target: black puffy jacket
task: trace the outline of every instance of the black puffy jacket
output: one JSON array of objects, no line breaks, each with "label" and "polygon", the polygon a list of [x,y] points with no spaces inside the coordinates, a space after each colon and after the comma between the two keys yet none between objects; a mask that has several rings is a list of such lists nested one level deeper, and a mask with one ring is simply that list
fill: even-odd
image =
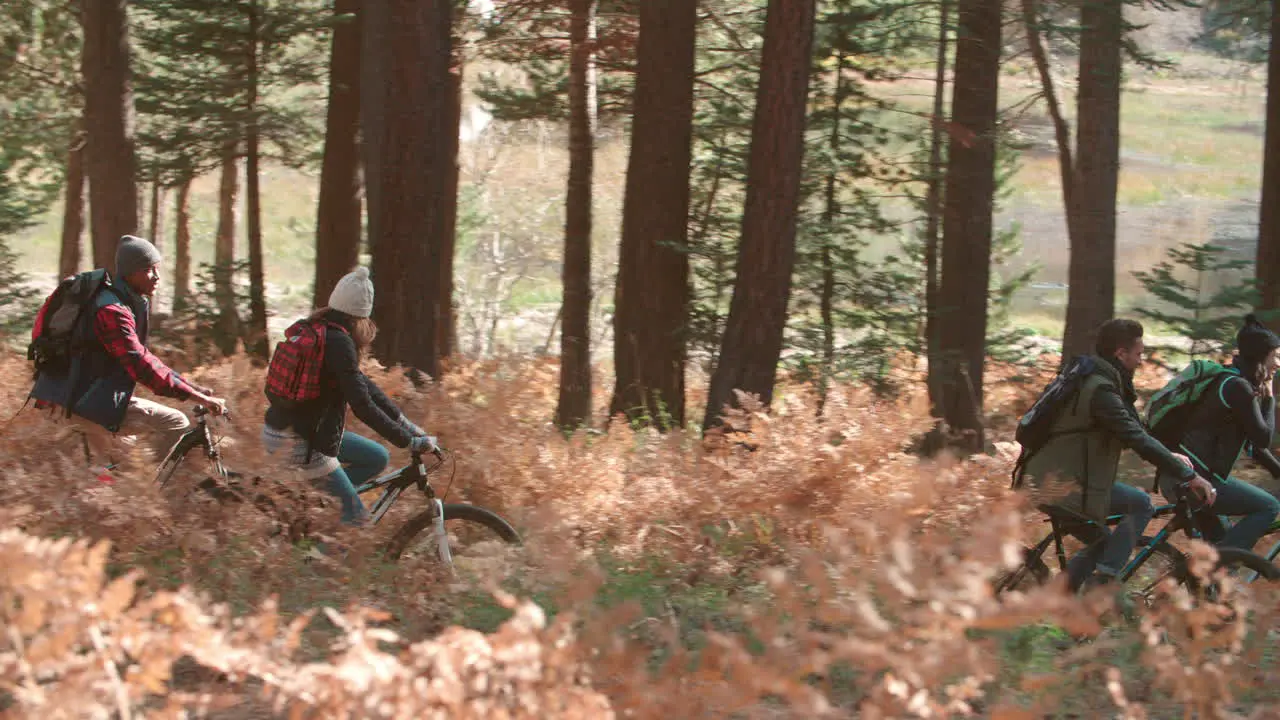
[{"label": "black puffy jacket", "polygon": [[[349,334],[330,329],[326,335],[322,376],[322,392],[319,398],[295,408],[286,408],[273,403],[268,407],[264,419],[267,425],[280,430],[292,429],[309,442],[311,450],[332,457],[337,457],[345,427],[346,412],[349,407],[359,419],[392,444],[405,449],[410,443],[413,435],[399,420],[403,413],[388,396],[360,370],[358,354],[353,340]],[[331,310],[323,319],[351,330],[353,319],[344,313]]]}]

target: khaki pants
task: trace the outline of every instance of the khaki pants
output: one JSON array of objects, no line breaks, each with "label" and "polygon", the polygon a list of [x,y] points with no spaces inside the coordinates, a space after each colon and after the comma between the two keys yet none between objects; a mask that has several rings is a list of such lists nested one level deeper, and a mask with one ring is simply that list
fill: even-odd
[{"label": "khaki pants", "polygon": [[[104,464],[123,461],[123,456],[138,446],[139,435],[146,434],[147,443],[155,454],[155,461],[162,459],[190,426],[190,422],[183,412],[150,400],[132,397],[119,433],[114,433],[93,422],[74,415],[66,419],[67,424],[83,433],[87,443],[92,463]],[[124,446],[124,453],[114,452],[117,442]],[[60,419],[63,412],[61,408],[56,408],[52,410]]]}]

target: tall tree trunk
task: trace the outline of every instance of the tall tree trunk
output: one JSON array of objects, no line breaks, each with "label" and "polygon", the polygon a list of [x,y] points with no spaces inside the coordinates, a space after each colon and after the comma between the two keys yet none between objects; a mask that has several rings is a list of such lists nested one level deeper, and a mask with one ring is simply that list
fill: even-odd
[{"label": "tall tree trunk", "polygon": [[[1261,294],[1261,309],[1280,310],[1280,0],[1271,0],[1271,37],[1269,50],[1265,133],[1259,233],[1256,261],[1256,276]],[[1280,321],[1271,321],[1272,328],[1280,328]]]},{"label": "tall tree trunk", "polygon": [[175,263],[173,277],[173,314],[177,316],[188,308],[191,284],[190,223],[189,200],[192,178],[186,177],[178,186],[175,204]]},{"label": "tall tree trunk", "polygon": [[939,383],[940,374],[932,370],[940,363],[939,280],[939,247],[943,208],[942,192],[946,171],[942,156],[949,45],[951,0],[940,0],[939,30],[935,63],[934,90],[928,168],[928,178],[925,202],[926,222],[924,255],[925,263],[925,334],[927,363],[930,369],[927,375],[927,390],[933,417],[941,417]]},{"label": "tall tree trunk", "polygon": [[450,104],[451,116],[450,125],[453,129],[453,143],[443,151],[452,159],[446,174],[447,185],[444,190],[445,204],[444,208],[446,228],[441,232],[438,289],[437,354],[443,360],[452,355],[456,336],[456,310],[453,297],[454,289],[454,261],[456,241],[458,205],[457,201],[460,184],[460,166],[458,160],[463,98],[463,56],[456,44],[450,76]]},{"label": "tall tree trunk", "polygon": [[248,5],[249,44],[246,57],[247,75],[247,124],[245,129],[246,153],[246,192],[250,287],[250,310],[248,327],[244,335],[246,350],[250,355],[265,359],[269,356],[265,288],[265,269],[261,221],[260,160],[258,111],[259,49],[266,44],[260,40],[260,20],[257,0],[251,0]]},{"label": "tall tree trunk", "polygon": [[639,32],[630,157],[627,165],[617,283],[615,287],[614,354],[616,384],[610,403],[610,415],[625,414],[633,420],[647,419],[663,430],[685,425],[685,394],[686,328],[689,297],[688,228],[697,11],[696,3],[685,0],[647,0],[639,7]]},{"label": "tall tree trunk", "polygon": [[1116,214],[1120,143],[1119,135],[1123,31],[1122,20],[1123,0],[1084,0],[1081,11],[1076,148],[1088,148],[1075,159],[1075,185],[1071,202],[1076,208],[1068,274],[1068,302],[1063,346],[1063,360],[1093,351],[1097,327],[1113,316],[1115,307]]},{"label": "tall tree trunk", "polygon": [[447,0],[373,0],[363,4],[362,118],[373,275],[377,285],[373,315],[381,328],[375,348],[384,363],[409,365],[438,378],[440,363],[437,322],[441,318],[439,269],[443,256],[441,245],[452,224],[448,214],[457,204],[449,172],[457,157],[457,131],[451,99],[451,2]]},{"label": "tall tree trunk", "polygon": [[753,124],[745,204],[734,291],[716,370],[710,383],[704,430],[719,424],[724,406],[734,403],[733,390],[757,394],[767,406],[772,400],[777,364],[781,353],[793,270],[804,143],[806,107],[815,16],[815,0],[770,0],[766,17],[761,72]]},{"label": "tall tree trunk", "polygon": [[217,345],[223,353],[229,355],[235,351],[240,335],[240,324],[234,280],[236,264],[236,233],[239,191],[238,174],[238,144],[234,141],[229,141],[223,146],[220,175],[218,218],[215,243],[215,297],[220,313],[216,326]]},{"label": "tall tree trunk", "polygon": [[59,277],[64,278],[78,273],[81,261],[84,220],[84,192],[85,186],[84,150],[85,142],[83,136],[78,132],[68,148],[66,163],[66,184],[64,192],[64,211],[61,238],[59,264]]},{"label": "tall tree trunk", "polygon": [[956,127],[948,147],[948,170],[944,193],[942,272],[939,294],[940,322],[939,388],[943,418],[952,431],[965,434],[967,447],[980,450],[984,444],[982,408],[993,220],[1001,33],[1001,0],[959,0],[958,25],[951,124]]},{"label": "tall tree trunk", "polygon": [[[824,411],[834,371],[835,359],[835,331],[834,302],[836,278],[833,256],[837,219],[841,213],[841,205],[838,193],[838,177],[833,169],[824,178],[824,206],[822,222],[823,231],[820,255],[821,271],[821,283],[819,295],[819,308],[822,331],[822,361],[818,389],[817,415],[821,417]],[[844,65],[845,55],[842,44],[836,51],[836,65],[832,80],[832,115],[827,152],[834,158],[840,157],[842,111],[847,92],[844,80]]]},{"label": "tall tree trunk", "polygon": [[148,208],[149,213],[147,238],[158,248],[163,248],[163,209],[165,191],[158,176],[153,176],[150,183],[150,194]]},{"label": "tall tree trunk", "polygon": [[590,422],[592,384],[590,350],[592,204],[592,180],[594,152],[594,132],[591,85],[594,81],[594,26],[595,0],[570,0],[569,120],[569,167],[566,197],[566,215],[562,279],[563,287],[559,392],[555,423],[561,428],[573,429]]},{"label": "tall tree trunk", "polygon": [[1068,238],[1073,246],[1078,235],[1077,222],[1078,209],[1074,202],[1076,178],[1069,125],[1062,111],[1052,77],[1049,58],[1040,34],[1040,20],[1035,0],[1021,0],[1023,24],[1030,51],[1039,76],[1047,107],[1054,129],[1059,158],[1059,166]]},{"label": "tall tree trunk", "polygon": [[360,5],[359,0],[336,0],[335,15],[344,18],[333,30],[329,70],[329,94],[317,216],[314,306],[323,307],[337,281],[358,264],[362,224],[359,167],[359,148],[361,44]]},{"label": "tall tree trunk", "polygon": [[82,23],[84,30],[82,64],[85,92],[86,163],[90,202],[90,226],[95,266],[114,271],[115,250],[121,236],[137,232],[138,221],[137,170],[134,142],[134,111],[130,72],[130,60],[126,0],[84,0],[82,7]]}]

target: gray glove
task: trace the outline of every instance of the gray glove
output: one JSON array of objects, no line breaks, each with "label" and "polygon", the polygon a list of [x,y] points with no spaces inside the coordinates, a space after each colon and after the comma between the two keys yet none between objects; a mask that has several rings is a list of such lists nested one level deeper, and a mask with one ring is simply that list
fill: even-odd
[{"label": "gray glove", "polygon": [[439,453],[440,449],[434,436],[424,435],[414,436],[409,445],[409,449],[415,453],[429,452],[432,453]]}]

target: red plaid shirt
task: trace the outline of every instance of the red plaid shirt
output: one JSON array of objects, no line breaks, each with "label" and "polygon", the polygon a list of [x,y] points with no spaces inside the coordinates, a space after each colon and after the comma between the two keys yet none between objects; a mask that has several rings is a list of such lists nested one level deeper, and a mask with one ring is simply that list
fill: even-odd
[{"label": "red plaid shirt", "polygon": [[94,319],[95,335],[103,345],[107,353],[121,364],[134,381],[145,386],[158,395],[183,400],[190,398],[195,389],[163,363],[143,345],[137,334],[135,319],[129,309],[113,303],[98,309]]}]

